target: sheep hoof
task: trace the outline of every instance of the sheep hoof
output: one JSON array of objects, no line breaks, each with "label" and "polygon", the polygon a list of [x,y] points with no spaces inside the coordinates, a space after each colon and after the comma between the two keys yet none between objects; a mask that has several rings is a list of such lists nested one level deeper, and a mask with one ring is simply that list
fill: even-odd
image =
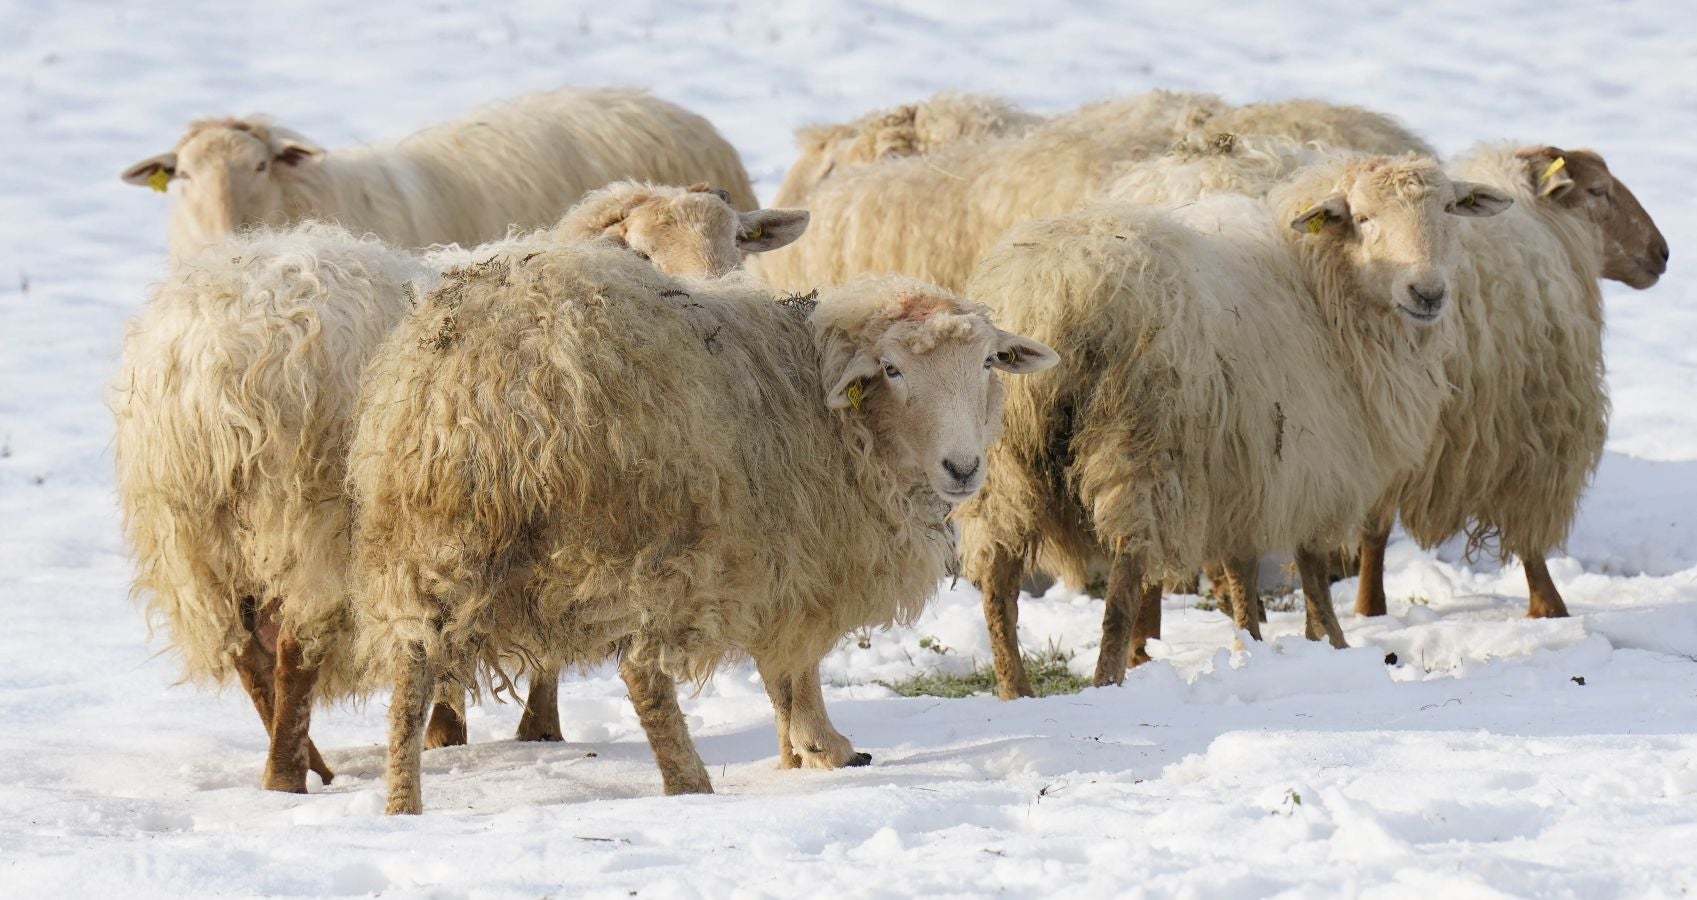
[{"label": "sheep hoof", "polygon": [[424,740],[424,749],[434,749],[450,746],[462,746],[468,743],[467,729],[464,720],[450,705],[440,703],[435,706],[426,729]]}]

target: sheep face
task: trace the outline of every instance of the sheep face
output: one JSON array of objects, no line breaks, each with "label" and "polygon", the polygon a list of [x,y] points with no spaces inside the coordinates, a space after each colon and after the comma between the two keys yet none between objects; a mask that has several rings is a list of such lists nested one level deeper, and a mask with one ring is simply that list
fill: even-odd
[{"label": "sheep face", "polygon": [[1000,433],[1003,389],[992,369],[1021,375],[1049,368],[1059,360],[1055,352],[1040,342],[996,329],[980,312],[963,312],[959,303],[950,298],[903,296],[903,310],[872,342],[855,353],[827,396],[830,406],[864,416],[875,437],[875,450],[889,464],[926,483],[939,498],[952,505],[968,500],[982,485],[986,474],[985,453]]},{"label": "sheep face", "polygon": [[1291,227],[1322,247],[1321,253],[1340,261],[1363,298],[1383,297],[1388,309],[1421,326],[1435,322],[1445,308],[1454,274],[1462,259],[1456,216],[1479,217],[1496,215],[1513,203],[1506,194],[1476,183],[1450,181],[1430,159],[1379,159],[1350,169],[1333,194],[1304,207],[1291,222]]},{"label": "sheep face", "polygon": [[638,194],[633,203],[617,211],[603,226],[601,236],[629,249],[661,271],[676,275],[719,277],[742,266],[745,255],[783,247],[800,237],[807,227],[809,215],[805,210],[758,210],[739,212],[732,207],[725,192],[697,184],[686,190],[660,189]]},{"label": "sheep face", "polygon": [[261,224],[286,225],[282,190],[276,175],[287,169],[316,162],[324,153],[323,149],[283,129],[239,120],[221,120],[215,123],[196,123],[175,150],[141,161],[121,175],[126,182],[165,190],[168,183],[178,184],[179,198],[170,223],[173,250],[188,252],[246,227]]},{"label": "sheep face", "polygon": [[1519,150],[1516,155],[1527,162],[1528,175],[1541,202],[1549,202],[1580,213],[1600,227],[1603,238],[1602,276],[1641,290],[1653,286],[1666,270],[1669,257],[1668,243],[1633,193],[1610,173],[1602,157],[1591,151],[1542,147]]}]

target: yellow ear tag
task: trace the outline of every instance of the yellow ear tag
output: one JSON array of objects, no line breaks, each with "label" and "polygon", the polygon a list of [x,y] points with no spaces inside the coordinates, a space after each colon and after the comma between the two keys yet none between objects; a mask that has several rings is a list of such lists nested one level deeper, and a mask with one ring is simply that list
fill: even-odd
[{"label": "yellow ear tag", "polygon": [[858,380],[851,383],[846,390],[846,394],[849,400],[851,407],[856,411],[861,410],[863,395],[862,382]]},{"label": "yellow ear tag", "polygon": [[163,193],[167,191],[167,186],[173,177],[165,168],[158,168],[147,178],[147,183],[154,191]]},{"label": "yellow ear tag", "polygon": [[756,225],[745,235],[744,240],[751,241],[759,239],[763,235],[763,230],[760,226]]},{"label": "yellow ear tag", "polygon": [[1306,224],[1306,230],[1311,234],[1317,234],[1323,230],[1325,223],[1325,215],[1320,215],[1308,220]]},{"label": "yellow ear tag", "polygon": [[1551,179],[1554,175],[1565,167],[1565,157],[1557,157],[1542,173],[1540,177],[1540,182],[1547,181]]}]

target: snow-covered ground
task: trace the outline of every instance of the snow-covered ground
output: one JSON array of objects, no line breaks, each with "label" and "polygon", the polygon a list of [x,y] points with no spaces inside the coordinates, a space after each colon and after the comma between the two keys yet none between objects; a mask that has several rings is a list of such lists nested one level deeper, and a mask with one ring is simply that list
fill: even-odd
[{"label": "snow-covered ground", "polygon": [[[0,1],[0,507],[0,897],[263,895],[516,896],[1286,895],[1643,897],[1689,895],[1697,886],[1697,356],[1696,246],[1697,24],[1687,3],[1593,4],[1315,0],[1303,4],[1046,2],[678,2],[451,4]],[[1037,701],[900,699],[875,682],[988,658],[975,595],[947,589],[916,628],[849,643],[827,661],[833,716],[876,764],[832,773],[777,771],[766,696],[748,668],[727,671],[685,704],[719,794],[666,799],[618,680],[606,672],[569,679],[561,691],[566,744],[514,744],[515,708],[493,705],[471,711],[472,746],[428,753],[425,817],[381,817],[383,701],[318,714],[314,734],[339,774],[333,786],[300,797],[257,790],[264,741],[245,696],[174,685],[177,670],[126,597],[128,576],[112,498],[109,418],[101,402],[123,326],[161,270],[165,203],[116,179],[124,165],[167,148],[190,116],[261,110],[329,145],[397,135],[487,99],[557,83],[644,84],[711,117],[740,149],[767,196],[791,159],[790,129],[953,86],[1002,93],[1042,111],[1149,86],[1215,90],[1235,100],[1310,94],[1394,111],[1449,153],[1485,137],[1598,147],[1651,211],[1673,247],[1672,269],[1653,291],[1606,290],[1614,414],[1609,452],[1566,556],[1551,564],[1576,618],[1527,622],[1519,573],[1392,545],[1389,619],[1343,619],[1354,650],[1337,652],[1301,641],[1297,614],[1275,615],[1271,642],[1239,651],[1221,615],[1168,598],[1168,642],[1123,687]],[[1060,590],[1024,604],[1024,643],[1064,647],[1081,673],[1093,665],[1100,603]]]}]

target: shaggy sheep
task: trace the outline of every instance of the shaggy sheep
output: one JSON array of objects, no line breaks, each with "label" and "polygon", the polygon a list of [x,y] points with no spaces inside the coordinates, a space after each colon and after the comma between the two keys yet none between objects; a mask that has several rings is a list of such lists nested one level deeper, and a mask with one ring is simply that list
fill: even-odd
[{"label": "shaggy sheep", "polygon": [[[344,490],[346,452],[361,373],[375,349],[444,267],[480,257],[599,237],[691,272],[716,275],[735,265],[738,240],[746,252],[794,239],[807,218],[801,211],[734,212],[719,195],[703,190],[621,184],[592,195],[556,229],[508,239],[473,251],[451,248],[420,256],[323,224],[233,236],[179,262],[129,329],[114,398],[118,486],[127,533],[138,567],[134,588],[147,598],[150,620],[165,625],[192,679],[223,683],[235,674],[249,692],[273,740],[262,784],[271,789],[303,791],[307,762],[327,783],[332,776],[306,738],[312,696],[345,697],[362,688],[347,646],[350,622],[344,592],[351,512]],[[551,704],[530,711],[551,719],[557,736],[557,712]],[[696,247],[691,253],[674,253],[674,244]]]},{"label": "shaggy sheep", "polygon": [[788,171],[775,196],[775,206],[803,206],[813,189],[832,173],[880,159],[926,155],[954,142],[1023,133],[1041,119],[1000,98],[980,94],[941,92],[925,100],[870,112],[846,124],[806,126],[795,131],[799,155]]},{"label": "shaggy sheep", "polygon": [[1444,356],[1455,345],[1454,322],[1442,314],[1460,258],[1454,215],[1488,216],[1508,205],[1505,196],[1482,186],[1449,181],[1431,160],[1339,157],[1300,172],[1264,200],[1216,194],[1171,212],[1116,202],[1015,228],[979,266],[968,288],[1009,324],[1057,348],[1065,361],[1055,372],[1010,385],[1004,435],[990,453],[984,491],[960,510],[963,572],[983,590],[1002,698],[1031,694],[1017,646],[1017,602],[1022,571],[1031,562],[1078,580],[1091,559],[1109,558],[1109,588],[1096,684],[1123,681],[1132,622],[1158,602],[1160,577],[1189,574],[1211,560],[1252,560],[1264,550],[1295,547],[1311,615],[1336,644],[1343,637],[1328,603],[1315,602],[1324,587],[1321,549],[1341,538],[1396,477],[1410,469],[1423,453],[1447,390],[1441,377]]},{"label": "shaggy sheep", "polygon": [[1116,182],[1201,128],[1213,136],[1223,132],[1213,124],[1238,122],[1272,131],[1298,149],[1309,135],[1332,138],[1337,150],[1352,150],[1351,141],[1367,143],[1369,151],[1405,143],[1397,151],[1425,147],[1410,134],[1403,141],[1388,132],[1401,130],[1389,120],[1363,110],[1302,100],[1233,110],[1211,95],[1157,91],[1095,103],[1045,121],[1021,135],[952,144],[922,158],[887,159],[838,174],[818,185],[808,200],[813,219],[811,239],[760,260],[755,269],[771,285],[786,290],[804,290],[867,272],[900,272],[960,290],[977,260],[1012,224],[1062,214],[1098,199]]},{"label": "shaggy sheep", "polygon": [[590,189],[624,178],[676,184],[707,181],[730,191],[732,205],[745,210],[758,206],[739,156],[706,119],[639,90],[566,88],[529,94],[426,129],[395,142],[329,151],[292,131],[258,118],[203,119],[192,122],[174,149],[134,164],[122,174],[123,181],[164,191],[175,181],[181,194],[170,217],[169,242],[173,255],[184,255],[235,230],[256,225],[278,226],[305,219],[335,221],[355,232],[368,231],[403,248],[453,243],[469,246],[500,237],[511,228],[529,229],[547,226]]},{"label": "shaggy sheep", "polygon": [[1486,146],[1452,165],[1452,170],[1512,196],[1517,202],[1512,213],[1463,232],[1473,290],[1456,292],[1463,348],[1446,366],[1446,377],[1457,389],[1444,409],[1435,438],[1416,474],[1389,498],[1364,534],[1357,612],[1364,615],[1384,615],[1383,560],[1392,511],[1400,510],[1406,531],[1428,548],[1465,531],[1473,548],[1495,543],[1499,552],[1520,557],[1529,585],[1529,617],[1566,616],[1566,606],[1545,565],[1546,554],[1564,542],[1582,494],[1603,453],[1609,407],[1603,381],[1601,277],[1642,289],[1653,286],[1665,270],[1670,249],[1649,215],[1598,155],[1587,150]]},{"label": "shaggy sheep", "polygon": [[[350,480],[359,502],[355,543],[362,654],[393,673],[388,812],[419,812],[420,727],[432,678],[474,685],[480,673],[544,659],[586,665],[616,654],[669,793],[711,790],[677,706],[673,679],[702,680],[729,656],[754,655],[765,672],[806,676],[841,635],[857,627],[911,619],[933,593],[952,555],[946,517],[983,479],[982,455],[999,428],[1001,385],[989,370],[1036,372],[1056,360],[1046,346],[995,329],[979,308],[916,281],[877,278],[826,291],[820,299],[778,303],[745,278],[706,282],[671,278],[604,249],[585,246],[501,256],[454,274],[391,336],[372,363],[350,458]],[[769,677],[783,739],[787,699]]]}]

